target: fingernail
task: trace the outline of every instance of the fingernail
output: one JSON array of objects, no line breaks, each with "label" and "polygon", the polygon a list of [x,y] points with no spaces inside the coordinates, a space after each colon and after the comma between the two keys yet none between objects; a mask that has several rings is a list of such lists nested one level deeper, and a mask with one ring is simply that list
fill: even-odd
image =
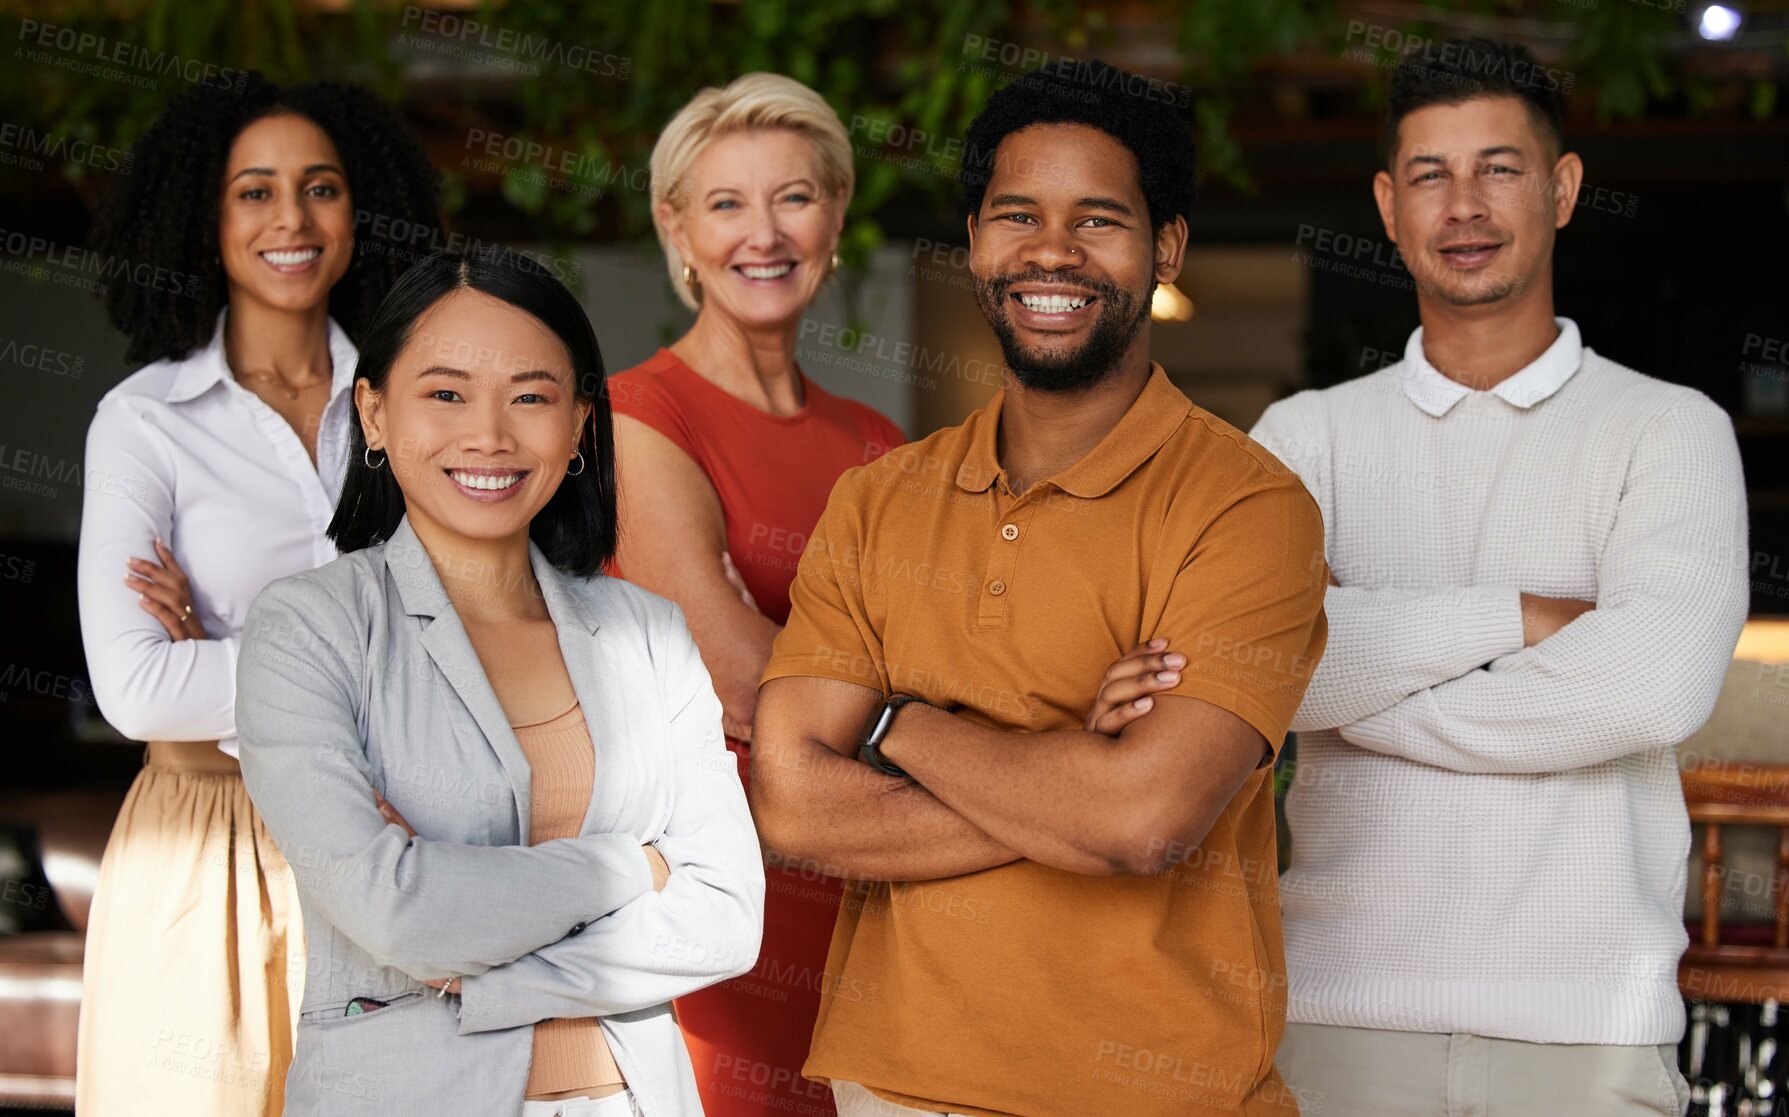
[{"label": "fingernail", "polygon": [[1170,684],[1178,681],[1179,677],[1178,673],[1173,671],[1163,671],[1157,673],[1156,677],[1159,681]]},{"label": "fingernail", "polygon": [[1136,709],[1147,710],[1152,704],[1152,699],[1149,697],[1144,697],[1135,701],[1133,704]]},{"label": "fingernail", "polygon": [[1149,641],[1149,646],[1153,648],[1165,646],[1166,642],[1165,638],[1156,638]]},{"label": "fingernail", "polygon": [[1178,653],[1171,653],[1164,657],[1164,663],[1171,667],[1177,667],[1184,666],[1186,662],[1185,656]]}]

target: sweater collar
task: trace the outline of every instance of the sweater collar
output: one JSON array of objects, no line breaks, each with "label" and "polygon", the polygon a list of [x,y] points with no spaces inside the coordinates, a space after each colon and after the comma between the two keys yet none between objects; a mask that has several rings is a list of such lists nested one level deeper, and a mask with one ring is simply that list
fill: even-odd
[{"label": "sweater collar", "polygon": [[[1579,331],[1573,320],[1555,317],[1560,336],[1531,364],[1487,390],[1517,408],[1528,409],[1555,394],[1581,366],[1584,351]],[[1405,394],[1422,410],[1432,416],[1443,417],[1457,402],[1476,391],[1445,376],[1427,360],[1422,344],[1423,330],[1420,326],[1410,335],[1404,355],[1405,373],[1402,379]]]}]

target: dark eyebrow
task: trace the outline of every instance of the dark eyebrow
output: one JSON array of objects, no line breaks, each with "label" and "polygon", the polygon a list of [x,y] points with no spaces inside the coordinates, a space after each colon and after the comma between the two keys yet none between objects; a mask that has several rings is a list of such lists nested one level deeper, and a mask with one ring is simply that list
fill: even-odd
[{"label": "dark eyebrow", "polygon": [[[542,380],[558,384],[560,379],[559,375],[544,369],[531,369],[513,374],[510,379],[512,384],[516,384]],[[473,375],[464,370],[448,366],[435,365],[424,369],[418,374],[419,378],[432,375],[449,377],[456,379],[470,381]]]},{"label": "dark eyebrow", "polygon": [[1133,216],[1133,212],[1130,207],[1115,199],[1107,197],[1092,196],[1080,198],[1076,202],[1076,208],[1105,210],[1127,216]]},{"label": "dark eyebrow", "polygon": [[1498,155],[1511,155],[1520,156],[1524,154],[1520,148],[1510,145],[1499,145],[1481,149],[1479,153],[1480,159]]},{"label": "dark eyebrow", "polygon": [[1446,166],[1446,161],[1442,156],[1434,154],[1421,154],[1413,156],[1406,161],[1406,167],[1417,164]]},{"label": "dark eyebrow", "polygon": [[[323,163],[306,166],[302,173],[308,175],[324,172],[331,172],[345,177],[340,168],[332,164]],[[249,167],[242,170],[232,177],[231,181],[246,175],[273,177],[276,173],[272,168],[256,167]]]},{"label": "dark eyebrow", "polygon": [[990,208],[997,208],[1007,206],[1033,206],[1037,205],[1036,199],[1027,196],[1010,193],[1004,193],[988,199],[985,204]]}]

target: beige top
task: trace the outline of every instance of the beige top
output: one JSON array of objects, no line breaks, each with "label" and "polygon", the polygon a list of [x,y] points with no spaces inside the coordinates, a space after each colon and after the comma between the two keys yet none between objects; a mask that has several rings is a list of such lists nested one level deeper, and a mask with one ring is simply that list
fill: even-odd
[{"label": "beige top", "polygon": [[[547,721],[512,727],[531,768],[531,793],[530,844],[578,836],[591,798],[594,778],[594,748],[579,705],[575,701],[569,709]],[[525,1097],[625,1082],[596,1017],[543,1019],[534,1026],[532,1058]]]}]

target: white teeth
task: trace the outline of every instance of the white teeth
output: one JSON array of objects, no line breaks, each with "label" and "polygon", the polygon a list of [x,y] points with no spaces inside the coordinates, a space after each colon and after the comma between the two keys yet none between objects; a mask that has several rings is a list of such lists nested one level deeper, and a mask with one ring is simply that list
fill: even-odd
[{"label": "white teeth", "polygon": [[754,266],[744,265],[740,267],[741,272],[749,278],[758,279],[770,279],[779,278],[789,273],[792,269],[792,264],[785,263],[771,266]]},{"label": "white teeth", "polygon": [[516,473],[497,475],[476,474],[457,471],[449,471],[451,477],[465,487],[483,490],[503,490],[511,487],[520,481],[522,474]]},{"label": "white teeth", "polygon": [[280,266],[294,266],[308,262],[320,255],[320,249],[312,248],[290,251],[270,251],[261,253],[262,257],[271,263]]},{"label": "white teeth", "polygon": [[1049,295],[1020,294],[1019,299],[1026,308],[1036,311],[1047,313],[1061,313],[1081,308],[1091,301],[1089,297],[1073,297]]}]

